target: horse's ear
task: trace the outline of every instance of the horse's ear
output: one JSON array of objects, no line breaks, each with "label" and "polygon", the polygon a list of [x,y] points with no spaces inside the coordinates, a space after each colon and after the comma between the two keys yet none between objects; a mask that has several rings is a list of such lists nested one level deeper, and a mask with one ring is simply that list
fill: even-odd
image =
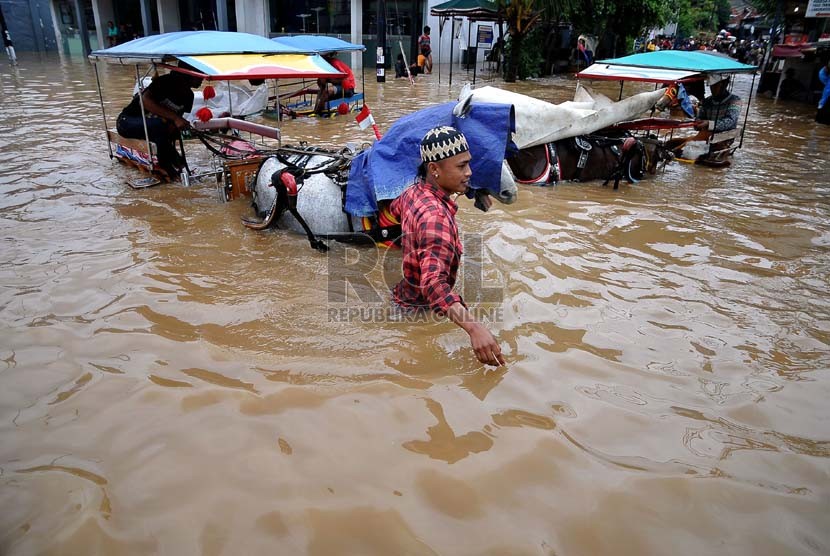
[{"label": "horse's ear", "polygon": [[455,117],[462,118],[466,117],[470,110],[472,99],[472,89],[468,82],[459,94],[459,102],[453,109],[453,114]]}]

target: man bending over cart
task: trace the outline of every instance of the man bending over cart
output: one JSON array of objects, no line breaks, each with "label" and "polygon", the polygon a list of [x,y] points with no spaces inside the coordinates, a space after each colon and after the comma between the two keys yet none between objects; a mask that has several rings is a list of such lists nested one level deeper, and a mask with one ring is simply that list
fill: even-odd
[{"label": "man bending over cart", "polygon": [[331,52],[323,55],[324,59],[338,71],[345,74],[345,78],[336,78],[330,79],[318,78],[319,91],[314,110],[315,113],[320,114],[325,110],[327,102],[339,98],[349,98],[354,95],[356,83],[352,70],[349,66],[337,58],[335,53]]},{"label": "man bending over cart", "polygon": [[[193,89],[201,86],[202,78],[177,71],[173,71],[155,79],[141,94],[141,99],[137,93],[130,103],[122,111],[117,120],[117,131],[124,138],[145,139],[145,121],[146,123],[146,137],[156,145],[158,163],[161,172],[174,181],[180,174],[184,161],[177,151],[174,142],[179,136],[180,131],[191,126],[181,115],[191,111],[194,98]],[[196,71],[190,66],[180,61],[178,68],[191,71]],[[145,117],[142,119],[142,103]]]}]

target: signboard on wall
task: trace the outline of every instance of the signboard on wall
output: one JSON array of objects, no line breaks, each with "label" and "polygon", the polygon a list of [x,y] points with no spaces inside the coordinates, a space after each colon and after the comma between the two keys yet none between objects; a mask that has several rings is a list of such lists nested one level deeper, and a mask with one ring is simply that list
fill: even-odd
[{"label": "signboard on wall", "polygon": [[830,0],[809,0],[805,15],[805,17],[816,18],[826,18],[830,17]]},{"label": "signboard on wall", "polygon": [[480,25],[477,29],[477,44],[492,44],[494,35],[493,34],[493,27],[490,25]]}]

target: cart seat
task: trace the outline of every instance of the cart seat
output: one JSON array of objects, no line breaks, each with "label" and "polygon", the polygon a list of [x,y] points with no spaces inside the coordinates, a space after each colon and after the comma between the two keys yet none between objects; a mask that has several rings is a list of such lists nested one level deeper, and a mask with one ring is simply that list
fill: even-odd
[{"label": "cart seat", "polygon": [[[108,138],[110,142],[123,147],[144,153],[146,154],[148,142],[144,139],[126,138],[122,136],[115,130],[107,130]],[[157,146],[151,141],[149,143],[151,151],[154,156],[157,152]]]}]

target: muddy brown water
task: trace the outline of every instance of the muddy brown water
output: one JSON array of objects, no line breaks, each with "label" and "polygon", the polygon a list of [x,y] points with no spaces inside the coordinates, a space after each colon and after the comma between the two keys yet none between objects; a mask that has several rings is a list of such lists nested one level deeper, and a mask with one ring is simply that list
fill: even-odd
[{"label": "muddy brown water", "polygon": [[[332,263],[310,249],[302,236],[245,231],[238,219],[250,213],[246,202],[218,203],[213,183],[133,191],[124,182],[139,175],[107,157],[93,70],[84,62],[27,56],[0,71],[0,546],[2,554],[450,554],[457,555],[830,554],[830,370],[830,290],[829,127],[817,126],[807,105],[754,101],[745,144],[729,169],[708,169],[675,162],[658,175],[615,192],[597,182],[522,189],[518,204],[482,214],[462,200],[461,229],[482,239],[484,283],[501,296],[491,325],[510,363],[495,371],[476,363],[465,334],[449,323],[339,321],[331,318]],[[457,94],[462,75],[448,89],[446,69],[410,87],[403,79],[378,86],[367,73],[367,96],[382,130],[399,116]],[[349,118],[286,122],[285,139],[333,146],[369,138]],[[132,69],[101,68],[110,122],[129,98]],[[516,91],[557,102],[571,98],[574,80],[551,78],[512,85]],[[366,252],[337,246],[332,250],[364,267],[371,286],[384,290],[383,273]],[[197,143],[188,147],[197,164],[208,159]],[[750,80],[740,77],[735,89],[746,99]]]}]

